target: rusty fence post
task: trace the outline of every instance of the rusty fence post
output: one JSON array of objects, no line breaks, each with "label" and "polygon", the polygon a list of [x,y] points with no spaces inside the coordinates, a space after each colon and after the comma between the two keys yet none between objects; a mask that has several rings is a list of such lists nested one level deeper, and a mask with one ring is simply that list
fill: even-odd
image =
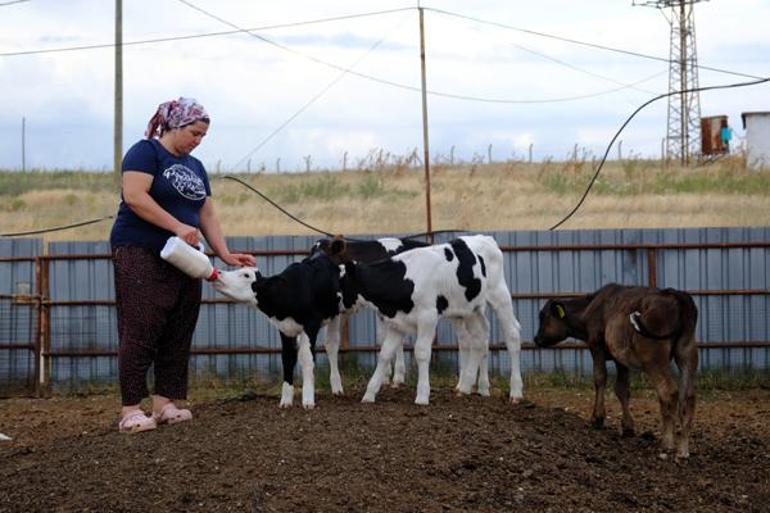
[{"label": "rusty fence post", "polygon": [[655,248],[648,248],[647,251],[648,275],[648,286],[652,288],[657,287],[657,254]]},{"label": "rusty fence post", "polygon": [[50,376],[50,360],[49,356],[51,343],[50,318],[50,291],[49,274],[50,260],[44,257],[36,257],[35,262],[36,269],[37,309],[37,339],[35,343],[36,368],[36,390],[38,397],[48,393]]}]

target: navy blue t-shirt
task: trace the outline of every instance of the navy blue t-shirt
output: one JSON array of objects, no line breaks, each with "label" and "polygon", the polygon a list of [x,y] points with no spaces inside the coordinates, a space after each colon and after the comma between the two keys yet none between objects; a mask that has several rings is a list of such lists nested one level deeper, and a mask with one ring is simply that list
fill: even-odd
[{"label": "navy blue t-shirt", "polygon": [[[128,150],[122,162],[122,171],[135,171],[144,172],[154,177],[149,194],[161,207],[181,222],[194,227],[200,227],[200,210],[211,192],[205,168],[199,160],[189,155],[177,157],[166,150],[157,139],[139,141]],[[175,234],[142,219],[133,212],[121,197],[121,201],[116,219],[111,232],[110,241],[112,247],[124,245],[145,247],[160,252],[169,237]]]}]

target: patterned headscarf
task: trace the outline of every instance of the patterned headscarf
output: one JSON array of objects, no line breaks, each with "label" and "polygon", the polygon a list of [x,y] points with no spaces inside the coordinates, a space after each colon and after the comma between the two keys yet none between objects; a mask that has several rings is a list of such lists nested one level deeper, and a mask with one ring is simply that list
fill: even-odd
[{"label": "patterned headscarf", "polygon": [[148,124],[145,136],[149,139],[162,136],[168,130],[185,126],[200,120],[208,121],[209,117],[203,106],[197,103],[196,99],[181,97],[177,100],[173,100],[160,104]]}]

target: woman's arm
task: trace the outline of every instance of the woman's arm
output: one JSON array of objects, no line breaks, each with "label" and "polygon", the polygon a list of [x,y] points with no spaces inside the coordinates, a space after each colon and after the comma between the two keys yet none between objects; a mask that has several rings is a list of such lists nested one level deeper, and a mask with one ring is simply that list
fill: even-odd
[{"label": "woman's arm", "polygon": [[176,234],[180,238],[189,244],[197,246],[200,240],[199,231],[194,227],[181,222],[165,210],[148,194],[154,177],[146,173],[138,171],[124,171],[122,175],[122,184],[123,200],[134,213],[144,220]]},{"label": "woman's arm", "polygon": [[213,201],[211,197],[207,197],[203,206],[200,212],[200,223],[203,234],[211,247],[220,259],[229,265],[256,266],[256,260],[253,255],[241,253],[231,253],[227,247],[222,230],[214,209]]}]

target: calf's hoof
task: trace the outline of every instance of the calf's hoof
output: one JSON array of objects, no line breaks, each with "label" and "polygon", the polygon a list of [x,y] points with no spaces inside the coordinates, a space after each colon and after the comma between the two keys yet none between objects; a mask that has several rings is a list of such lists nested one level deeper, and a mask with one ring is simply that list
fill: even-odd
[{"label": "calf's hoof", "polygon": [[623,428],[622,431],[621,436],[625,438],[631,438],[636,436],[634,428]]},{"label": "calf's hoof", "polygon": [[368,394],[368,393],[364,395],[361,401],[363,403],[374,403],[375,401],[375,396],[372,394]]},{"label": "calf's hoof", "polygon": [[456,388],[455,389],[455,395],[460,396],[466,396],[471,395],[471,390],[458,387]]},{"label": "calf's hoof", "polygon": [[415,404],[425,406],[425,405],[429,405],[429,398],[425,398],[417,397],[415,400]]},{"label": "calf's hoof", "polygon": [[307,410],[310,409],[314,409],[315,405],[315,403],[313,402],[303,402],[303,408]]},{"label": "calf's hoof", "polygon": [[592,419],[591,424],[591,428],[596,429],[603,429],[605,420],[604,417],[596,417]]},{"label": "calf's hoof", "polygon": [[513,405],[518,404],[520,403],[522,398],[513,396],[510,396],[509,401],[509,403]]}]

